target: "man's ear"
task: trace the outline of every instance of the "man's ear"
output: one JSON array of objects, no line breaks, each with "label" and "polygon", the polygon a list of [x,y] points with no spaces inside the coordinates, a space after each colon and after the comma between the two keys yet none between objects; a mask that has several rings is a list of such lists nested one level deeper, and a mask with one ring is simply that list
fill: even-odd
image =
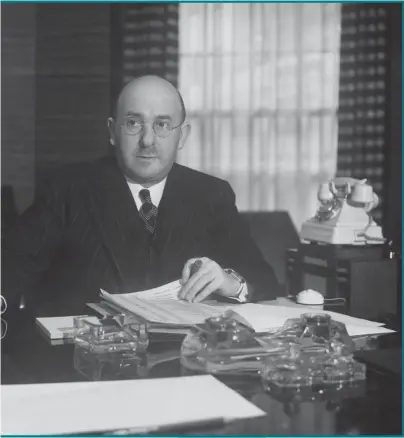
[{"label": "man's ear", "polygon": [[115,146],[115,136],[116,138],[115,131],[115,120],[111,117],[109,117],[107,122],[109,134],[110,139],[109,140],[112,146]]},{"label": "man's ear", "polygon": [[182,149],[184,147],[187,140],[190,134],[191,130],[191,125],[186,120],[181,127],[181,134],[178,146],[178,149]]}]

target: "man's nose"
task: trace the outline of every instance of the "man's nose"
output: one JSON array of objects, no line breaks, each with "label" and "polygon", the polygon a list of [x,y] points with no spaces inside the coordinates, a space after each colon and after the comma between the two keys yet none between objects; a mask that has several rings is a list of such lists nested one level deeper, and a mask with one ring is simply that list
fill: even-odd
[{"label": "man's nose", "polygon": [[153,127],[151,123],[144,123],[142,133],[140,145],[143,147],[149,147],[153,145],[155,141],[155,133],[153,129]]}]

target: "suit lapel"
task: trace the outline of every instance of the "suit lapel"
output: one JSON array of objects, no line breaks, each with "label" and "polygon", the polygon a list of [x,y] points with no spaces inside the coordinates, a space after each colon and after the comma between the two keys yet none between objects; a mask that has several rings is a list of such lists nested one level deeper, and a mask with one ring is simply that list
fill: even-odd
[{"label": "suit lapel", "polygon": [[124,285],[132,287],[141,287],[147,267],[148,260],[146,260],[144,248],[147,242],[147,236],[144,225],[138,214],[137,208],[125,179],[115,159],[111,158],[102,162],[101,168],[94,172],[91,179],[89,198],[90,213],[102,237],[106,250],[120,283],[119,288],[122,293],[125,289]]},{"label": "suit lapel", "polygon": [[175,163],[168,176],[161,201],[159,205],[156,229],[154,239],[154,246],[160,253],[164,251],[170,252],[170,256],[175,256],[176,253],[180,253],[182,248],[187,242],[184,238],[184,232],[188,227],[191,220],[189,213],[192,209],[189,208],[189,203],[193,201],[189,199],[186,183],[182,178],[180,168]]}]

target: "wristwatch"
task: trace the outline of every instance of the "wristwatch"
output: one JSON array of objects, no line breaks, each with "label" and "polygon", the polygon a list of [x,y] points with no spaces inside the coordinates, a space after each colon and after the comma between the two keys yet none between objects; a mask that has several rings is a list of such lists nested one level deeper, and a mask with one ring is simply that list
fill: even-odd
[{"label": "wristwatch", "polygon": [[227,268],[229,269],[224,269],[224,272],[233,278],[237,281],[238,281],[240,285],[239,288],[236,293],[232,298],[236,298],[236,299],[240,298],[240,296],[246,284],[246,280],[238,273],[232,269]]}]

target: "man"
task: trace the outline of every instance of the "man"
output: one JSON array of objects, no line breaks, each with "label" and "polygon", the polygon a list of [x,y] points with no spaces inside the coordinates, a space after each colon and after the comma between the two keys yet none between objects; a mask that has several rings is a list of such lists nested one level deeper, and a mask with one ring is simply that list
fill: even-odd
[{"label": "man", "polygon": [[[42,315],[77,314],[85,311],[85,303],[97,300],[101,288],[111,293],[125,293],[148,289],[181,278],[183,287],[180,293],[180,299],[198,302],[214,294],[239,302],[275,297],[277,284],[273,271],[266,263],[240,219],[235,203],[234,193],[227,182],[176,164],[177,151],[183,148],[190,133],[182,99],[178,91],[166,81],[157,77],[147,76],[131,81],[122,91],[116,106],[116,115],[108,120],[110,142],[114,148],[116,157],[109,157],[90,163],[71,166],[54,177],[6,238],[3,245],[3,291],[9,306],[17,306],[21,295],[36,308],[36,313]],[[191,267],[197,262],[201,266],[192,276]]]}]

